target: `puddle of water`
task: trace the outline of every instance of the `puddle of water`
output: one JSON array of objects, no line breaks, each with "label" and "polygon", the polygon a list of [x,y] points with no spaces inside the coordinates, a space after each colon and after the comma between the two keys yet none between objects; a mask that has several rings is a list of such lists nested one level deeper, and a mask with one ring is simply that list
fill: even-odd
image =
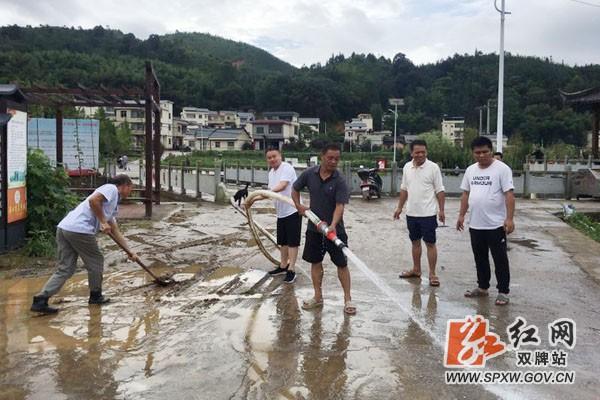
[{"label": "puddle of water", "polygon": [[241,273],[243,271],[241,268],[237,267],[230,267],[224,266],[226,267],[221,267],[212,272],[211,274],[207,276],[206,280],[209,281],[221,279],[227,277]]},{"label": "puddle of water", "polygon": [[539,248],[539,245],[537,241],[532,239],[520,238],[510,238],[508,243],[513,243],[531,249],[541,251],[547,251],[547,250]]}]

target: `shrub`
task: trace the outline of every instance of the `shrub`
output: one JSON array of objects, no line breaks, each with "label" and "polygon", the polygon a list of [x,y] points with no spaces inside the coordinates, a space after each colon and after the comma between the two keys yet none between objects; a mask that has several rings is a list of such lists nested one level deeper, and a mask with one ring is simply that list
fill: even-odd
[{"label": "shrub", "polygon": [[26,255],[37,256],[50,256],[54,254],[54,235],[56,226],[69,210],[77,204],[77,197],[68,190],[69,180],[65,171],[60,168],[55,168],[51,165],[49,160],[42,151],[37,149],[28,151],[27,193],[28,203],[27,235],[28,242],[25,248]]}]

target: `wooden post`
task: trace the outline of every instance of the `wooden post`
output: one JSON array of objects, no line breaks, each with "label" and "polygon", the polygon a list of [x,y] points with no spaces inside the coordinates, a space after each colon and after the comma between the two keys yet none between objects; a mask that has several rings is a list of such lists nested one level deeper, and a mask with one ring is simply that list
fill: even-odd
[{"label": "wooden post", "polygon": [[251,173],[251,179],[250,186],[253,187],[254,185],[255,178],[254,165],[253,161],[252,160],[250,165]]},{"label": "wooden post", "polygon": [[[147,218],[152,217],[153,189],[153,163],[152,152],[153,148],[152,144],[152,127],[153,97],[153,83],[151,71],[151,65],[148,61],[146,64],[145,79],[145,101],[144,105],[145,113],[145,140],[144,144],[145,164],[145,177],[146,181],[145,194],[145,214]],[[155,177],[156,181],[160,180],[160,171]],[[155,186],[160,190],[160,185]]]},{"label": "wooden post", "polygon": [[61,108],[57,108],[56,111],[56,164],[57,168],[63,166],[63,114]]}]

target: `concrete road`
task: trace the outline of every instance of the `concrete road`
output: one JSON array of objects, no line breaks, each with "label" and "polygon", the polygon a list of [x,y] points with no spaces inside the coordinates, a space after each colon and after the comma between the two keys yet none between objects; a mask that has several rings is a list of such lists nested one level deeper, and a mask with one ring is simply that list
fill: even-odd
[{"label": "concrete road", "polygon": [[[412,266],[405,221],[392,221],[395,200],[385,199],[369,203],[353,198],[346,212],[350,247],[392,291],[387,294],[351,264],[353,295],[359,313],[351,318],[343,314],[343,298],[334,266],[326,259],[324,288],[325,306],[317,311],[300,310],[301,300],[313,295],[306,262],[298,263],[299,278],[294,285],[283,285],[280,278],[267,278],[264,272],[272,267],[259,251],[241,216],[229,208],[206,203],[169,205],[171,211],[161,220],[125,222],[126,236],[155,271],[175,273],[182,283],[166,288],[157,287],[106,239],[101,237],[106,256],[105,292],[116,300],[105,307],[87,306],[86,275],[78,273],[53,301],[63,310],[56,316],[34,317],[27,312],[31,295],[40,289],[51,270],[0,270],[0,398],[57,399],[435,399],[597,399],[599,391],[600,352],[598,348],[600,291],[598,275],[600,246],[562,222],[553,213],[561,210],[558,201],[517,201],[516,231],[509,238],[511,270],[511,303],[505,307],[494,306],[495,288],[488,299],[464,299],[463,292],[475,285],[475,271],[467,233],[459,233],[452,227],[456,220],[458,201],[450,198],[446,213],[449,226],[438,230],[440,288],[429,287],[427,278],[409,281],[397,279],[399,272]],[[444,364],[447,321],[477,314],[484,316],[503,342],[510,343],[506,329],[519,316],[539,328],[540,344],[519,350],[564,350],[568,355],[566,367],[518,367],[513,349],[487,361],[486,367],[468,371],[575,371],[575,384],[479,384],[447,385],[445,375]],[[576,343],[573,349],[549,346],[548,323],[567,316],[576,322]],[[271,208],[258,209],[257,221],[267,227],[275,226]],[[600,203],[586,202],[574,204],[579,209],[600,210]]]}]

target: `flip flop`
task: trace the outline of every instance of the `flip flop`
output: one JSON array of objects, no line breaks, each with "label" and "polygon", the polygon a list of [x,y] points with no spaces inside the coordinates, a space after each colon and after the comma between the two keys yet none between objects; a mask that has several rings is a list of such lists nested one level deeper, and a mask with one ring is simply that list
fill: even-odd
[{"label": "flip flop", "polygon": [[317,301],[313,298],[312,298],[308,300],[304,300],[301,307],[305,310],[309,310],[317,308],[322,306],[323,305],[323,301]]},{"label": "flip flop", "polygon": [[403,271],[399,276],[399,278],[403,279],[416,278],[420,278],[422,274],[418,273],[417,273],[413,270],[409,270],[407,271]]},{"label": "flip flop", "polygon": [[464,296],[469,298],[480,297],[485,297],[489,295],[488,291],[482,289],[478,287],[472,290],[467,290],[464,294]]},{"label": "flip flop", "polygon": [[353,301],[347,301],[345,304],[344,308],[344,312],[349,315],[355,315],[357,311],[356,306],[351,302]]},{"label": "flip flop", "polygon": [[433,287],[437,287],[440,286],[440,282],[438,277],[436,276],[429,278],[429,285]]},{"label": "flip flop", "polygon": [[501,293],[499,293],[495,301],[495,304],[499,306],[503,306],[508,304],[509,303],[509,299],[508,295]]}]

